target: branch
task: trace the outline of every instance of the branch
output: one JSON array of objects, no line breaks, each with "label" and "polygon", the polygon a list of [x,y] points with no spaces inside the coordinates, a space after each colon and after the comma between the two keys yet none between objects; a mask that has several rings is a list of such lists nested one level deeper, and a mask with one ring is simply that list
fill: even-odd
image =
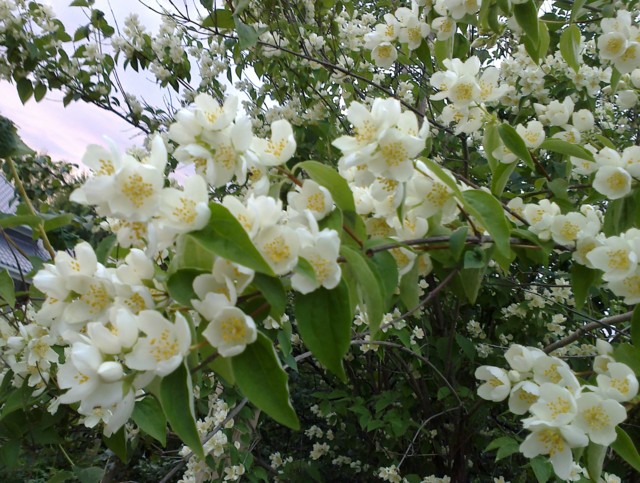
[{"label": "branch", "polygon": [[[9,156],[5,160],[10,168],[15,185],[18,190],[30,213],[35,216],[38,216],[34,207],[33,206],[19,177],[13,161]],[[47,236],[44,226],[44,222],[40,217],[40,221],[38,225],[38,230],[43,241],[44,247],[48,252],[52,261],[55,257],[55,252]]]},{"label": "branch", "polygon": [[586,333],[603,327],[610,327],[622,322],[628,321],[632,318],[633,310],[622,314],[603,318],[599,320],[591,322],[579,328],[568,336],[547,346],[543,349],[545,353],[549,354],[553,351],[566,346],[570,344]]}]

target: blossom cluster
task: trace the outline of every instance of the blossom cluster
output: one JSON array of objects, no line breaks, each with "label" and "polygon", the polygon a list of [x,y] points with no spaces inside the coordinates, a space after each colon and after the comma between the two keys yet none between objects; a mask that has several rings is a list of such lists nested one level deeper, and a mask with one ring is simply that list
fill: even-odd
[{"label": "blossom cluster", "polygon": [[509,369],[492,366],[481,366],[476,369],[475,377],[482,382],[477,391],[479,396],[486,400],[498,402],[508,399],[509,410],[516,415],[531,414],[522,420],[523,427],[531,432],[520,445],[520,450],[528,459],[540,455],[548,455],[557,476],[564,480],[572,479],[571,475],[580,473],[572,453],[572,448],[583,448],[591,442],[607,447],[616,440],[616,427],[627,418],[626,408],[620,403],[631,401],[638,393],[638,381],[634,373],[627,365],[614,361],[611,344],[601,340],[597,344],[599,354],[594,360],[595,381],[581,382],[565,361],[546,354],[537,348],[512,345],[505,354]]},{"label": "blossom cluster", "polygon": [[597,42],[600,58],[611,62],[620,73],[628,73],[640,67],[640,30],[637,25],[634,25],[631,13],[625,10],[619,10],[615,18],[602,18],[601,23],[602,35],[599,37]]}]

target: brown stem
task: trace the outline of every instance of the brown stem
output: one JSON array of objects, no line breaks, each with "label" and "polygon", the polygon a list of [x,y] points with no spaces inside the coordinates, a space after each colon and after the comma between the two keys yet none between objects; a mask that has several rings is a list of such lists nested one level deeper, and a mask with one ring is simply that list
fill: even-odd
[{"label": "brown stem", "polygon": [[600,328],[613,326],[619,323],[627,321],[632,318],[633,312],[631,311],[622,314],[603,318],[599,320],[588,323],[578,329],[568,336],[547,346],[543,349],[545,353],[549,354],[553,351],[566,346],[570,344],[586,333]]}]

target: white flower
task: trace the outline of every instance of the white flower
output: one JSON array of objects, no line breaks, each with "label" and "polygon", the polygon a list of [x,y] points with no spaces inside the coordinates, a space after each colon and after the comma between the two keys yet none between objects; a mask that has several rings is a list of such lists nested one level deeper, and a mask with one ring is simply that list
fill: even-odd
[{"label": "white flower", "polygon": [[568,390],[553,383],[544,383],[540,386],[538,399],[529,409],[533,416],[522,421],[525,427],[542,422],[550,426],[558,427],[567,425],[572,422],[577,413],[577,407],[576,402],[573,396]]},{"label": "white flower", "polygon": [[287,196],[288,204],[301,213],[305,210],[309,210],[316,220],[322,220],[333,208],[333,200],[329,191],[324,187],[310,179],[306,179],[303,183],[302,187],[297,187],[295,191],[290,191]]},{"label": "white flower", "polygon": [[619,72],[623,74],[629,73],[640,66],[640,43],[636,42],[630,42],[624,51],[624,53],[613,60],[614,65]]},{"label": "white flower", "polygon": [[252,318],[236,307],[225,307],[219,310],[202,333],[212,346],[216,348],[222,357],[232,357],[239,354],[244,351],[246,345],[255,342],[257,335],[257,331],[255,323]]},{"label": "white flower", "polygon": [[599,445],[608,446],[615,441],[616,437],[615,427],[627,418],[626,409],[619,403],[612,399],[603,399],[598,395],[594,393],[586,393],[579,396],[577,401],[578,413],[575,421],[575,425],[589,436],[590,440]]},{"label": "white flower", "polygon": [[593,186],[595,190],[604,195],[611,200],[616,200],[628,195],[631,191],[631,183],[632,179],[630,174],[625,169],[612,166],[603,166],[596,172],[596,176],[593,180]]},{"label": "white flower", "polygon": [[394,45],[387,41],[383,41],[376,45],[371,52],[371,57],[374,62],[378,67],[383,68],[388,68],[392,66],[396,60],[398,55],[397,51]]},{"label": "white flower", "polygon": [[315,281],[304,274],[300,272],[295,272],[291,278],[292,288],[301,293],[306,294],[311,292],[322,286],[328,289],[333,289],[338,285],[341,275],[341,268],[337,261],[339,255],[340,245],[340,239],[338,234],[335,230],[324,229],[318,233],[309,235],[310,240],[308,244],[304,244],[300,251],[300,257],[304,258],[312,266],[315,276]]},{"label": "white flower", "polygon": [[530,407],[538,400],[540,389],[538,385],[530,381],[521,381],[514,385],[513,389],[511,390],[508,402],[509,409],[513,414],[522,415],[528,412]]},{"label": "white flower", "polygon": [[536,383],[541,384],[550,382],[556,384],[564,378],[560,371],[561,368],[565,369],[569,369],[568,365],[560,359],[545,354],[535,359],[533,366],[534,380]]},{"label": "white flower", "polygon": [[506,371],[500,368],[492,366],[481,366],[476,369],[475,374],[475,378],[486,382],[477,388],[477,392],[480,397],[486,400],[490,400],[496,402],[502,401],[509,396],[511,388],[511,382]]},{"label": "white flower", "polygon": [[569,476],[573,467],[573,459],[571,448],[588,446],[588,437],[578,429],[572,426],[554,427],[544,424],[539,424],[529,429],[533,431],[520,446],[520,450],[525,457],[532,458],[539,455],[548,455],[553,467],[554,471],[559,478],[566,480]]},{"label": "white flower", "polygon": [[586,255],[587,260],[591,263],[593,267],[604,272],[603,279],[610,282],[620,280],[630,276],[635,272],[638,262],[638,257],[631,244],[625,238],[614,236],[606,239],[601,246],[596,247],[589,251]]},{"label": "white flower", "polygon": [[139,332],[137,322],[137,317],[126,308],[114,308],[110,315],[110,321],[106,324],[98,322],[90,322],[87,326],[87,334],[93,345],[97,347],[102,353],[113,355],[118,354],[124,350],[131,349],[137,340]]},{"label": "white flower", "polygon": [[505,358],[513,370],[523,373],[529,372],[532,370],[534,362],[537,358],[545,354],[539,349],[524,346],[517,344],[512,344],[505,354]]},{"label": "white flower", "polygon": [[599,374],[596,378],[599,391],[603,397],[611,398],[619,402],[627,402],[634,398],[638,392],[638,381],[634,373],[626,364],[615,362],[608,365],[608,370],[609,374]]},{"label": "white flower", "polygon": [[206,130],[219,131],[227,127],[237,115],[237,110],[238,100],[237,96],[231,96],[227,98],[223,106],[220,106],[216,100],[208,94],[202,93],[196,96],[194,100],[195,106],[195,118],[202,128]]},{"label": "white flower", "polygon": [[593,115],[590,110],[586,109],[582,109],[573,113],[572,118],[573,125],[578,131],[583,132],[592,130],[594,126],[594,119]]},{"label": "white flower", "polygon": [[424,140],[417,137],[404,134],[398,129],[392,128],[387,130],[383,136],[378,140],[379,150],[373,155],[368,164],[369,169],[375,174],[398,181],[403,182],[407,181],[414,175],[413,160],[424,148]]},{"label": "white flower", "polygon": [[280,119],[272,123],[271,128],[271,135],[270,139],[254,138],[252,143],[251,148],[258,158],[260,163],[265,166],[278,166],[284,164],[294,155],[296,148],[296,143],[291,125],[287,120]]},{"label": "white flower", "polygon": [[640,302],[640,267],[637,267],[633,273],[619,280],[614,280],[608,283],[608,288],[616,295],[624,298],[624,303],[630,305],[635,304]]},{"label": "white flower", "polygon": [[451,18],[447,17],[436,17],[432,22],[431,27],[436,33],[438,40],[447,40],[454,36],[456,32],[457,28],[455,21]]},{"label": "white flower", "polygon": [[537,149],[542,143],[545,139],[545,134],[544,129],[542,125],[539,121],[533,121],[529,122],[526,127],[520,123],[516,127],[516,131],[524,141],[528,149]]},{"label": "white flower", "polygon": [[130,368],[143,371],[152,371],[162,377],[171,373],[180,365],[188,352],[191,341],[191,335],[188,323],[182,315],[177,312],[174,324],[163,317],[158,311],[144,310],[138,314],[138,326],[147,336],[139,338],[131,352],[125,355],[125,362]]},{"label": "white flower", "polygon": [[597,43],[600,57],[605,60],[613,60],[623,55],[628,45],[626,36],[618,32],[609,32],[599,37]]},{"label": "white flower", "polygon": [[297,263],[298,254],[300,249],[298,237],[293,229],[287,226],[276,225],[266,228],[259,233],[254,241],[257,248],[263,256],[276,275],[283,275],[291,271]]},{"label": "white flower", "polygon": [[633,177],[640,178],[640,146],[629,146],[623,150],[621,157],[621,162],[626,171]]},{"label": "white flower", "polygon": [[203,228],[207,223],[209,219],[210,213],[208,206],[208,191],[207,186],[203,178],[197,175],[193,175],[184,181],[183,190],[179,190],[174,188],[166,188],[162,190],[161,195],[160,211],[161,217],[161,225],[170,229],[178,233],[184,233],[197,230]]}]

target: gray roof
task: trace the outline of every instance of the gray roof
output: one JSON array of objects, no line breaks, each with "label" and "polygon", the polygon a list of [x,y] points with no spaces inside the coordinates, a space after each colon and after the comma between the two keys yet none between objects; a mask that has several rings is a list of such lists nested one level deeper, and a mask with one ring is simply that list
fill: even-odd
[{"label": "gray roof", "polygon": [[[31,227],[25,226],[6,228],[0,232],[0,270],[6,268],[14,279],[19,280],[26,278],[26,274],[30,272],[33,268],[31,261],[23,255],[23,253],[29,257],[34,256],[44,260],[50,260],[48,252],[44,249],[40,240],[36,241],[32,239],[32,232]],[[13,185],[7,181],[3,174],[0,173],[0,213],[9,214],[15,214],[17,208],[18,202]]]}]

